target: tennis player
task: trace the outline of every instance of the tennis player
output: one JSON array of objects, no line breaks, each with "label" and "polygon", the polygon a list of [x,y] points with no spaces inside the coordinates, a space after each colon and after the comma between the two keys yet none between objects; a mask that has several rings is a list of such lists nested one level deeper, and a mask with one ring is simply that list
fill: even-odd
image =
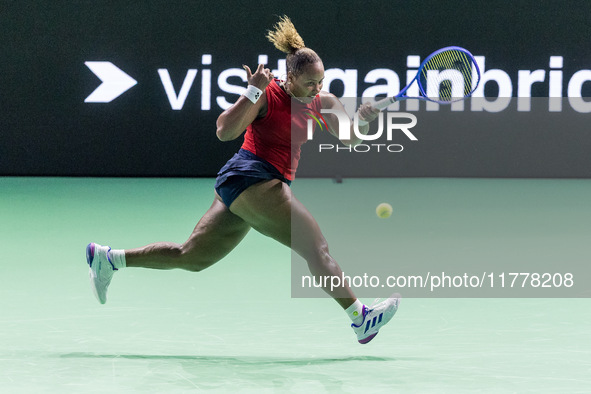
[{"label": "tennis player", "polygon": [[[219,171],[215,186],[215,196],[211,206],[198,223],[188,240],[182,244],[161,242],[136,249],[117,250],[91,242],[87,247],[86,255],[89,266],[92,289],[99,302],[105,304],[107,289],[115,271],[125,267],[139,267],[157,269],[183,269],[197,273],[218,262],[238,245],[251,228],[288,246],[305,259],[313,276],[341,277],[342,271],[330,254],[327,243],[316,221],[305,207],[294,197],[290,185],[295,175],[300,155],[300,147],[306,141],[308,112],[312,110],[320,113],[320,108],[345,109],[334,95],[321,90],[324,77],[324,64],[314,50],[307,48],[289,18],[283,16],[266,37],[280,50],[287,53],[286,62],[287,79],[283,81],[274,78],[271,72],[261,64],[253,73],[248,66],[243,66],[247,73],[248,85],[245,93],[229,108],[220,115],[217,121],[217,137],[222,141],[235,140],[246,130],[242,147]],[[368,343],[395,314],[399,303],[399,296],[394,296],[371,307],[366,306],[357,299],[346,282],[337,288],[324,287],[325,291],[336,300],[352,320],[351,325],[360,344]],[[376,118],[378,111],[365,103],[357,110],[360,119],[370,122]],[[325,117],[330,133],[338,137],[338,119],[333,115]],[[360,143],[357,138],[341,142],[351,146]],[[368,133],[368,126],[359,126],[362,133]],[[292,99],[296,100],[292,111]],[[296,131],[292,134],[292,122]]]}]

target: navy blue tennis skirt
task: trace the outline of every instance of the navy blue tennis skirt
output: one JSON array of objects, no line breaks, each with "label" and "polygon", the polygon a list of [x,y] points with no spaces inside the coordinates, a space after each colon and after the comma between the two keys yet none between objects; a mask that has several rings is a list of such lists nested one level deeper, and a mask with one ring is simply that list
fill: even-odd
[{"label": "navy blue tennis skirt", "polygon": [[252,185],[265,180],[278,179],[291,186],[291,181],[287,180],[274,166],[265,160],[244,149],[240,149],[220,170],[217,175],[215,189],[222,199],[222,200],[228,208],[242,192]]}]

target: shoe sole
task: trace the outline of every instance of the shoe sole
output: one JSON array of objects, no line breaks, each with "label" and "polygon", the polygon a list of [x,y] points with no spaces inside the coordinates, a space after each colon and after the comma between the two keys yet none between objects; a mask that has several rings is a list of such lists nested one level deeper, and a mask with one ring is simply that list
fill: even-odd
[{"label": "shoe sole", "polygon": [[377,337],[378,332],[376,332],[368,337],[357,341],[361,344],[366,344],[370,342],[376,335]]}]

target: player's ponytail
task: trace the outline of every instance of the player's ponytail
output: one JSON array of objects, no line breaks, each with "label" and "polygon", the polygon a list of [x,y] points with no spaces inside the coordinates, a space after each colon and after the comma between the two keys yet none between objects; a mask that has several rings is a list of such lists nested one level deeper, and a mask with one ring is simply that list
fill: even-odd
[{"label": "player's ponytail", "polygon": [[288,73],[291,72],[296,78],[307,64],[314,63],[321,61],[320,57],[311,49],[306,47],[302,38],[291,21],[288,16],[283,16],[267,34],[267,38],[279,50],[287,54],[286,59],[286,68]]},{"label": "player's ponytail", "polygon": [[305,48],[304,41],[295,28],[289,17],[283,16],[275,25],[272,30],[267,32],[267,37],[272,44],[279,50],[287,54],[295,53],[299,49]]}]

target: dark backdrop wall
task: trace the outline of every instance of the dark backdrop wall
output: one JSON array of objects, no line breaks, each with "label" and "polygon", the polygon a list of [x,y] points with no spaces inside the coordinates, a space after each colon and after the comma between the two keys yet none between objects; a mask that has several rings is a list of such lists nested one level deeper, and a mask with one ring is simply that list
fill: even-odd
[{"label": "dark backdrop wall", "polygon": [[[265,40],[265,33],[277,20],[277,15],[289,14],[305,41],[322,56],[327,72],[327,88],[338,96],[355,96],[394,89],[392,71],[404,86],[411,55],[423,57],[443,46],[460,45],[478,56],[485,73],[479,96],[486,96],[484,104],[466,104],[463,110],[429,110],[424,106],[400,106],[400,111],[414,112],[418,117],[417,142],[399,141],[404,151],[380,156],[381,165],[390,169],[384,176],[456,176],[591,177],[591,134],[586,126],[591,108],[591,52],[589,48],[591,3],[587,1],[502,1],[490,0],[350,2],[336,1],[260,2],[217,1],[69,1],[21,2],[4,0],[0,9],[0,111],[0,175],[149,176],[212,176],[240,145],[242,138],[222,144],[215,136],[215,120],[224,108],[236,100],[244,82],[239,68],[245,63],[254,68],[259,60],[280,72],[282,55]],[[302,176],[360,176],[354,170],[320,162],[315,170],[303,165]],[[95,91],[101,84],[98,74],[114,86],[128,80],[130,85],[119,92]],[[551,108],[548,102],[526,104],[529,97],[564,97],[559,106]],[[433,114],[454,114],[454,127],[437,130],[440,121]],[[525,99],[524,105],[513,100],[504,107],[498,96]],[[527,118],[537,111],[532,119],[548,119],[533,125]],[[351,154],[347,162],[364,156]],[[574,118],[568,129],[561,125]],[[540,132],[549,123],[553,127]]]}]

